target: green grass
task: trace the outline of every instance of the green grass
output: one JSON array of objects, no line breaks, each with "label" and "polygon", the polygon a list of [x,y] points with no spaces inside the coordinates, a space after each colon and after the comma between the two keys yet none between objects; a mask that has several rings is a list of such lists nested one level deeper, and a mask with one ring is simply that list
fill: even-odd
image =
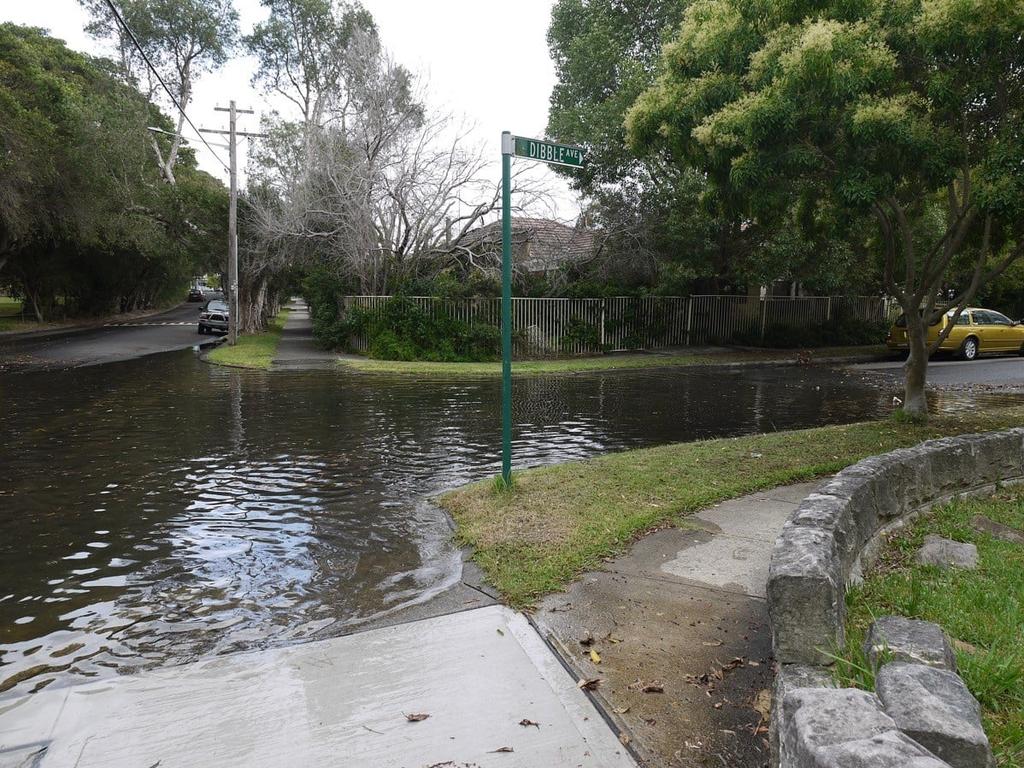
[{"label": "green grass", "polygon": [[[796,350],[744,350],[717,351],[705,354],[616,354],[591,357],[522,361],[513,362],[513,372],[517,375],[572,373],[594,371],[754,362],[793,361],[800,352]],[[501,376],[501,362],[449,363],[346,358],[338,362],[345,367],[366,372],[431,375],[440,376]],[[885,354],[885,347],[875,345],[864,347],[847,347],[818,349],[809,351],[811,359],[824,357]]]},{"label": "green grass", "polygon": [[0,296],[0,317],[19,315],[22,308],[22,302],[23,301],[6,296]]},{"label": "green grass", "polygon": [[20,300],[5,296],[0,296],[0,331],[9,331],[21,329],[28,324],[21,319],[22,302]]},{"label": "green grass", "polygon": [[442,495],[439,501],[457,523],[457,541],[474,549],[474,558],[510,605],[526,607],[546,593],[559,590],[584,571],[598,567],[603,559],[619,551],[644,532],[726,499],[785,484],[808,480],[838,470],[865,457],[940,436],[1020,425],[1024,419],[1024,407],[934,419],[926,425],[884,421],[670,445],[623,452],[587,460],[517,472],[512,492],[496,493],[493,480],[482,481]]},{"label": "green grass", "polygon": [[[982,706],[985,727],[1001,768],[1022,768],[1024,764],[1024,562],[1024,547],[973,530],[969,520],[979,514],[1024,532],[1024,487],[998,491],[990,497],[957,501],[941,507],[891,537],[863,585],[848,592],[847,651],[839,668],[844,683],[872,689],[873,676],[850,673],[850,668],[864,666],[862,645],[872,618],[892,613],[939,623],[956,641],[959,672]],[[979,568],[973,571],[958,569],[944,570],[915,563],[915,554],[928,532],[976,544],[979,552]]]},{"label": "green grass", "polygon": [[225,343],[220,345],[208,353],[207,358],[210,362],[223,365],[266,370],[270,368],[275,355],[289,310],[283,309],[270,322],[266,331],[256,334],[240,336],[235,346],[231,347]]}]

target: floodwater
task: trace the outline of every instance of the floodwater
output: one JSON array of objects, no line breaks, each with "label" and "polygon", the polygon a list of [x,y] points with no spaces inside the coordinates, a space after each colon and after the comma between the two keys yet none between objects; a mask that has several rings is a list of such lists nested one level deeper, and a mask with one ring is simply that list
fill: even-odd
[{"label": "floodwater", "polygon": [[[498,472],[500,381],[428,381],[337,372],[254,373],[207,366],[189,351],[60,372],[8,374],[0,382],[0,693],[9,696],[88,676],[100,676],[347,631],[437,593],[460,578],[460,555],[451,544],[449,522],[425,498],[432,493]],[[824,368],[768,368],[737,370],[672,369],[516,379],[514,461],[519,468],[646,445],[865,419],[887,410],[892,395],[864,378]]]}]

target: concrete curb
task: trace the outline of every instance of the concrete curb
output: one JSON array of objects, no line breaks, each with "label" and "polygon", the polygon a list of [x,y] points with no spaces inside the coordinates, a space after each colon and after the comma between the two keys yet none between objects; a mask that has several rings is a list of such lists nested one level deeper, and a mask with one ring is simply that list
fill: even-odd
[{"label": "concrete curb", "polygon": [[[806,670],[825,669],[845,644],[845,595],[848,584],[857,583],[876,558],[885,536],[930,508],[957,496],[984,494],[1000,482],[1020,482],[1024,476],[1024,427],[999,432],[944,438],[869,458],[850,466],[822,484],[814,494],[808,495],[784,526],[776,542],[769,571],[767,598],[775,658],[779,668],[772,711],[782,713],[773,719],[773,765],[832,765],[817,759],[812,734],[792,732],[811,716],[796,717],[804,690],[827,684],[821,677]],[[905,765],[912,754],[900,738],[881,748],[876,766]],[[857,730],[854,717],[840,740],[849,744],[878,735]],[[798,746],[806,760],[792,751]],[[947,765],[940,761],[921,765]]]}]

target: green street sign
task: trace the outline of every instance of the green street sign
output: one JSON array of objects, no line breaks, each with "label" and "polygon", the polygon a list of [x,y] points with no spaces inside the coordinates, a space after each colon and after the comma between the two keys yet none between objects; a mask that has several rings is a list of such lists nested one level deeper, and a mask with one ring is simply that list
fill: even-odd
[{"label": "green street sign", "polygon": [[514,141],[514,155],[547,163],[579,168],[583,166],[585,153],[582,148],[550,142],[515,136]]}]

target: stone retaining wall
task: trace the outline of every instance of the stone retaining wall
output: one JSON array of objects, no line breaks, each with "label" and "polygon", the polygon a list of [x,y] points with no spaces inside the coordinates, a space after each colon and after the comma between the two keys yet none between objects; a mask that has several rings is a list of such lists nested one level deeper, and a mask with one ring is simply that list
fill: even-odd
[{"label": "stone retaining wall", "polygon": [[[946,765],[909,738],[884,711],[876,695],[833,688],[825,668],[845,645],[845,593],[848,585],[858,582],[874,560],[885,535],[932,506],[956,496],[982,492],[1003,481],[1016,481],[1024,477],[1024,427],[1001,432],[946,438],[868,458],[843,470],[807,497],[783,527],[773,550],[767,589],[774,653],[778,668],[773,705],[772,732],[773,764],[786,766],[905,765],[923,768]],[[817,758],[801,761],[786,746],[787,733],[792,743],[817,744]],[[813,710],[837,708],[850,717],[832,716],[827,725]],[[874,758],[845,763],[848,749]]]}]

